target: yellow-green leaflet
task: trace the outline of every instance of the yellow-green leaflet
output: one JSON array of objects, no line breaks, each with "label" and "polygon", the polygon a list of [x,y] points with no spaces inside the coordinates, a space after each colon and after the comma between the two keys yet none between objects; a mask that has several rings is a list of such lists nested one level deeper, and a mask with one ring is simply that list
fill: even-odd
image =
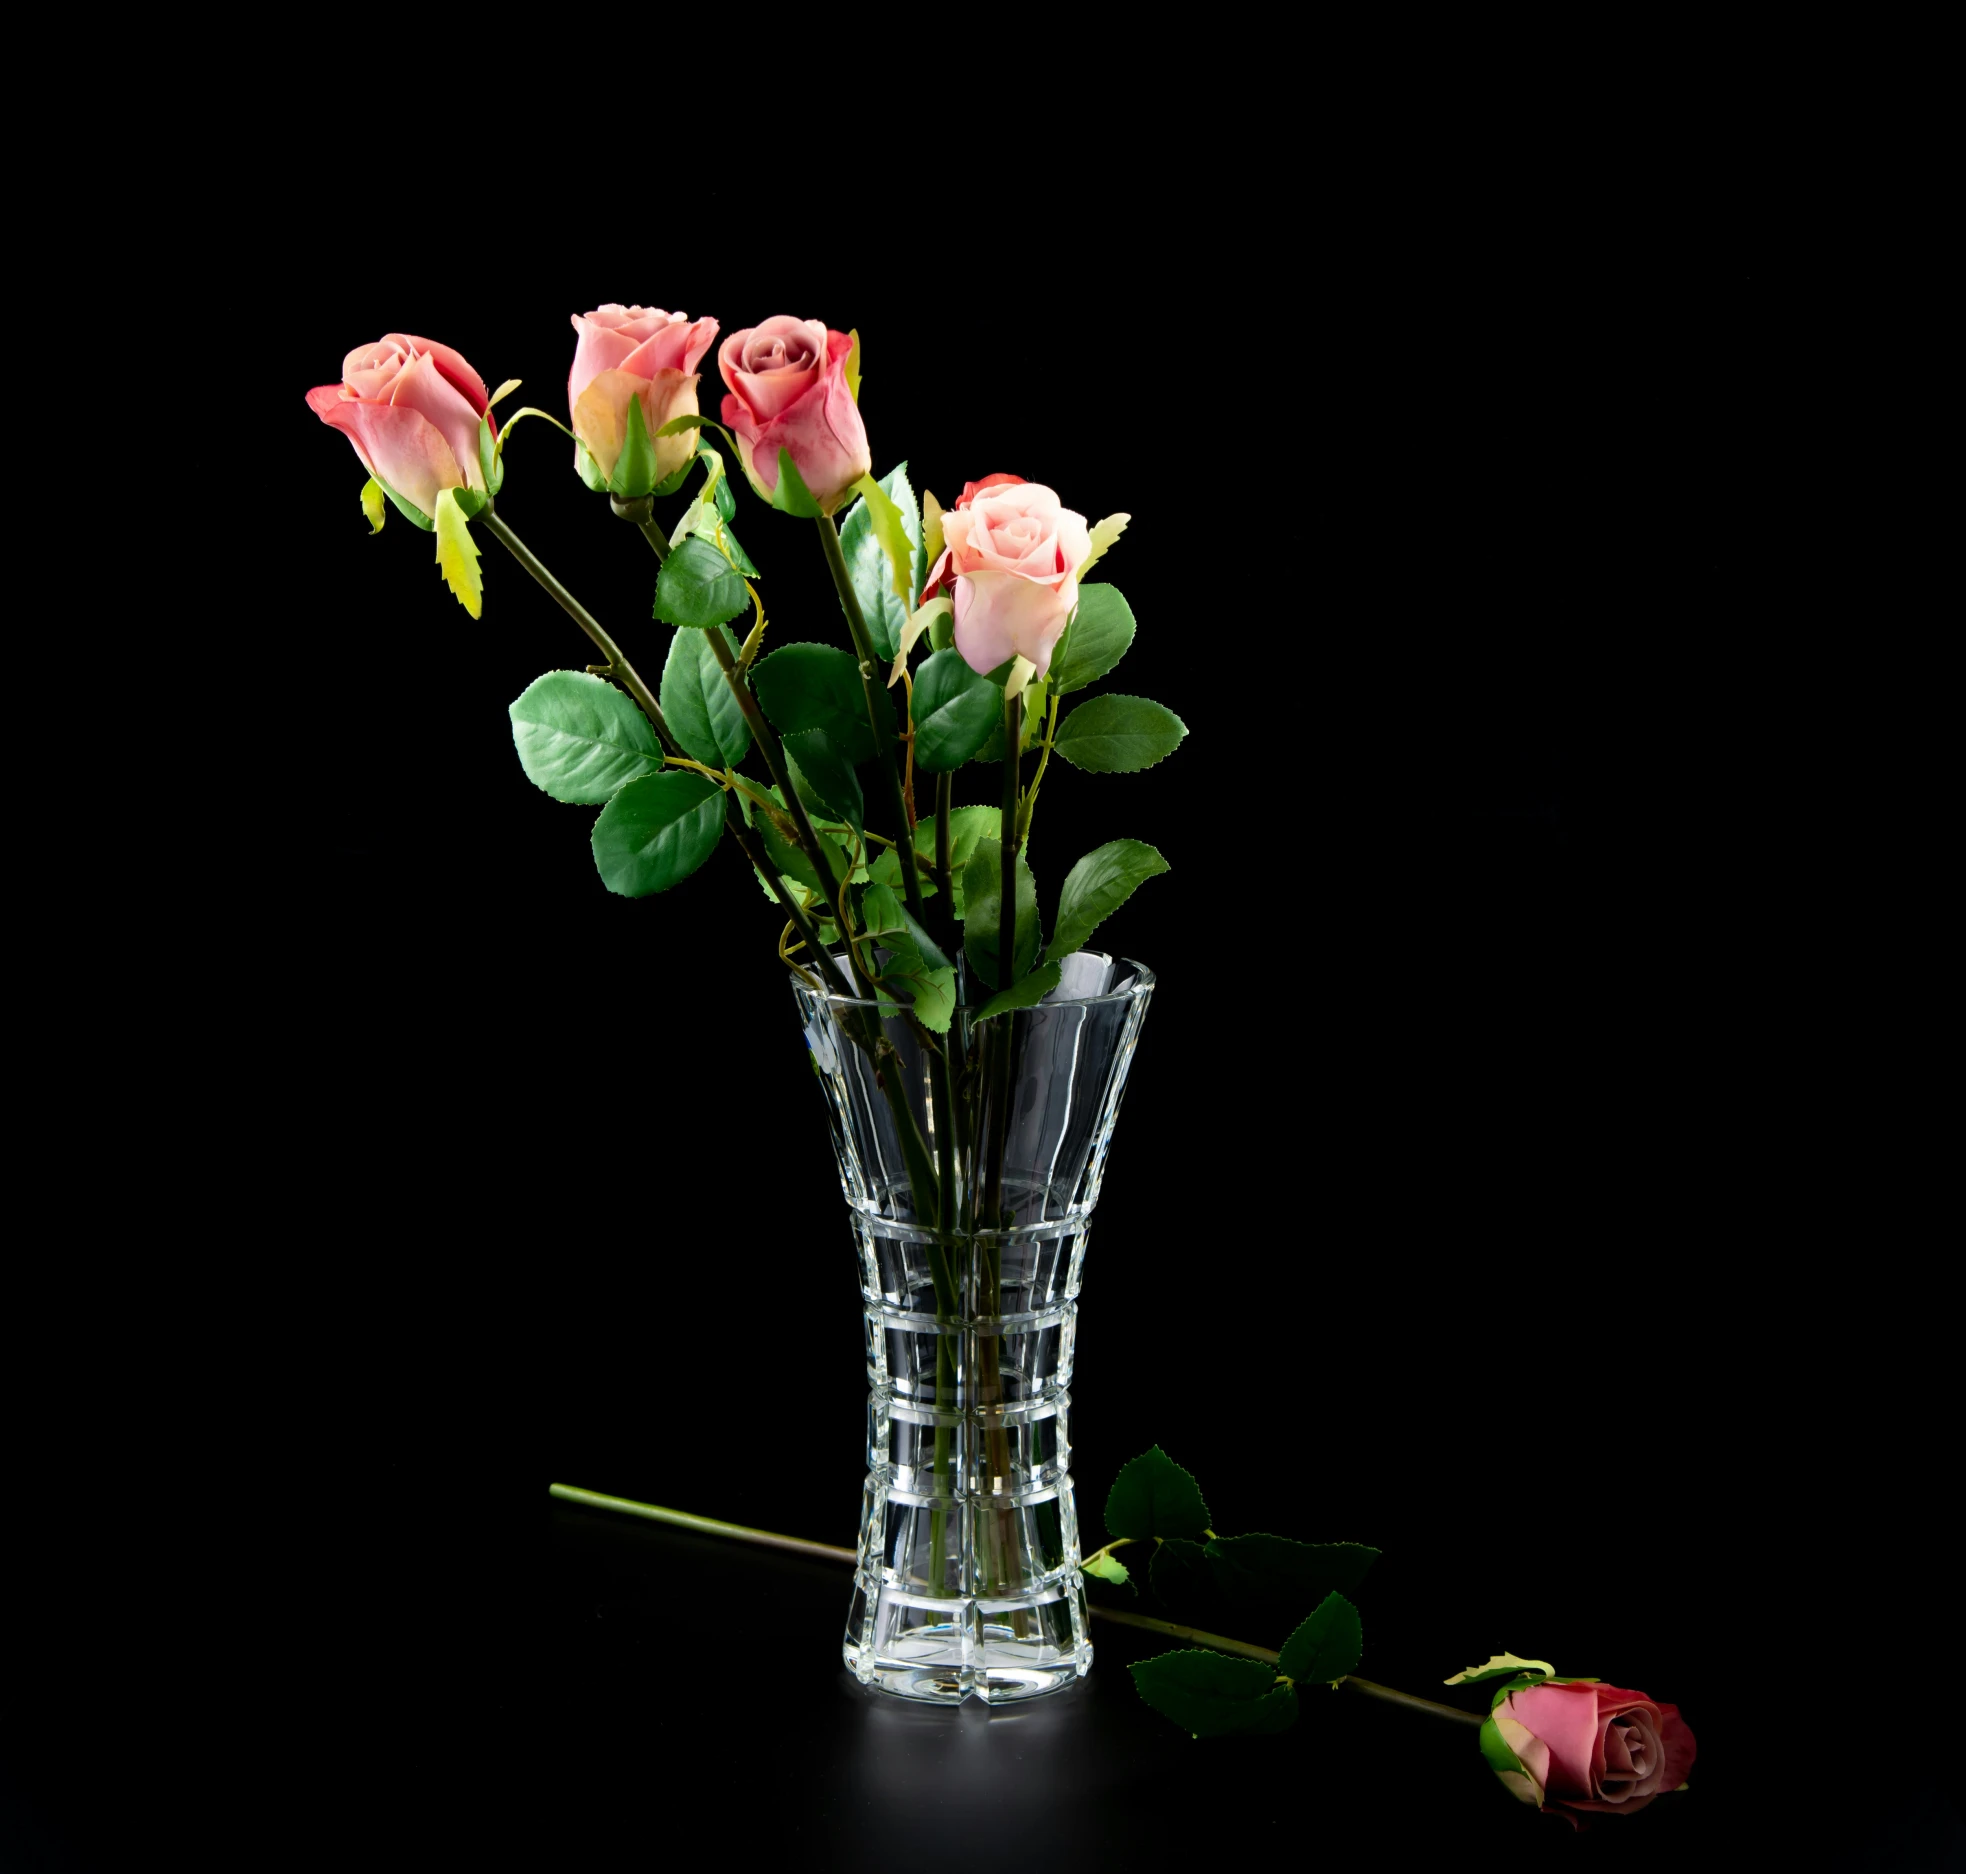
[{"label": "yellow-green leaflet", "polygon": [[487,413],[502,400],[520,388],[521,380],[509,379],[501,383],[488,400]]},{"label": "yellow-green leaflet", "polygon": [[447,585],[474,620],[481,618],[482,587],[478,550],[469,533],[468,524],[452,490],[447,488],[439,493],[434,514],[437,563]]},{"label": "yellow-green leaflet", "polygon": [[869,475],[861,478],[854,487],[867,503],[873,528],[889,563],[892,589],[904,606],[910,605],[915,597],[913,586],[913,547],[907,537],[900,509]]},{"label": "yellow-green leaflet", "polygon": [[372,476],[362,488],[360,498],[362,509],[370,525],[372,535],[381,531],[386,520],[386,502],[379,482]]},{"label": "yellow-green leaflet", "polygon": [[1090,569],[1121,536],[1132,518],[1129,513],[1117,513],[1100,520],[1090,531],[1090,552],[1077,570],[1077,578],[1082,582]]},{"label": "yellow-green leaflet", "polygon": [[672,534],[669,543],[672,551],[681,546],[684,540],[692,535],[699,535],[715,546],[722,547],[718,535],[720,517],[712,500],[700,497],[688,506]]},{"label": "yellow-green leaflet", "polygon": [[952,601],[946,596],[938,596],[911,614],[901,632],[897,654],[887,683],[890,688],[903,676],[907,658],[915,643],[937,617],[952,611]]},{"label": "yellow-green leaflet", "polygon": [[857,405],[860,390],[861,376],[861,343],[857,328],[850,331],[851,347],[844,364],[844,375],[851,396]]},{"label": "yellow-green leaflet", "polygon": [[1022,695],[1036,673],[1036,665],[1018,653],[1014,658],[1011,671],[1005,685],[1004,695],[1006,702]]},{"label": "yellow-green leaflet", "polygon": [[931,575],[945,548],[943,524],[943,508],[931,492],[924,490],[922,495],[923,513],[923,529],[926,558],[925,563]]},{"label": "yellow-green leaflet", "polygon": [[1459,1684],[1476,1677],[1518,1670],[1535,1670],[1547,1677],[1554,1677],[1554,1666],[1548,1662],[1520,1658],[1507,1652],[1494,1656],[1480,1665],[1471,1666],[1442,1682],[1448,1685]]}]

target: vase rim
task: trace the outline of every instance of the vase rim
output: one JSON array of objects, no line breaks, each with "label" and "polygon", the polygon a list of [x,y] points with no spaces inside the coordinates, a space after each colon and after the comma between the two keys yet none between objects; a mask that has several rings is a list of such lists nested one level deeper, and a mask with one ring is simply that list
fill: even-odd
[{"label": "vase rim", "polygon": [[[1129,980],[1120,987],[1095,996],[1067,997],[1047,995],[1035,1008],[1084,1007],[1135,1000],[1152,989],[1158,979],[1152,969],[1134,959],[1086,947],[1072,954],[1099,958],[1119,969],[1132,972]],[[839,995],[821,990],[818,994],[828,1005],[841,1008],[879,1009],[883,1004],[878,1000],[861,997]],[[981,1004],[959,1004],[956,1012],[973,1014]],[[833,953],[835,963],[847,970],[846,952]]]}]

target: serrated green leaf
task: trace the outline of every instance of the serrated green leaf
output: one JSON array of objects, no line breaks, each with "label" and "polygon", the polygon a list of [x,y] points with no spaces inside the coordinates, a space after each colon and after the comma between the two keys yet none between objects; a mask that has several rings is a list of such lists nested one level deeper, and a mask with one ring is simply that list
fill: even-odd
[{"label": "serrated green leaf", "polygon": [[1473,1684],[1497,1677],[1523,1672],[1539,1673],[1545,1676],[1554,1676],[1555,1669],[1549,1662],[1521,1658],[1507,1652],[1490,1657],[1484,1664],[1468,1667],[1442,1682],[1447,1685]]},{"label": "serrated green leaf", "polygon": [[1085,688],[1107,675],[1124,656],[1135,635],[1136,622],[1127,602],[1116,587],[1097,583],[1081,587],[1074,619],[1055,648],[1049,671],[1053,689],[1060,697]]},{"label": "serrated green leaf", "polygon": [[[830,903],[846,873],[846,855],[822,835],[817,839],[821,854],[832,868],[832,877],[823,885],[797,836],[796,824],[782,803],[773,809],[753,808],[753,823],[775,873],[792,878],[799,885]],[[771,790],[774,799],[778,798],[776,789]]]},{"label": "serrated green leaf", "polygon": [[488,491],[495,496],[502,489],[503,466],[492,431],[488,414],[481,416],[479,425],[478,448],[480,466]]},{"label": "serrated green leaf", "polygon": [[474,620],[482,616],[482,583],[478,550],[470,535],[467,520],[452,489],[441,490],[437,498],[435,515],[436,559],[445,583]]},{"label": "serrated green leaf", "polygon": [[1362,1651],[1362,1625],[1356,1608],[1342,1595],[1332,1591],[1291,1634],[1281,1650],[1278,1670],[1299,1682],[1333,1683],[1356,1670]]},{"label": "serrated green leaf", "polygon": [[982,1020],[1013,1010],[1035,1006],[1059,984],[1062,966],[1059,962],[1048,962],[1007,988],[990,997],[977,1012],[976,1019]]},{"label": "serrated green leaf", "polygon": [[595,822],[591,841],[598,871],[609,890],[628,897],[641,897],[671,888],[697,870],[716,848],[724,823],[723,791],[699,774],[672,769],[630,781],[612,797]]},{"label": "serrated green leaf", "polygon": [[1112,1554],[1101,1552],[1086,1558],[1082,1564],[1083,1573],[1120,1585],[1128,1585],[1131,1579],[1130,1570]]},{"label": "serrated green leaf", "polygon": [[[965,923],[965,952],[971,971],[992,990],[1010,985],[1000,982],[998,954],[1001,912],[1001,848],[997,840],[979,839],[964,871]],[[1035,879],[1021,850],[1015,860],[1014,950],[1010,983],[1029,973],[1043,939],[1037,909]]]},{"label": "serrated green leaf", "polygon": [[1261,1662],[1198,1650],[1183,1650],[1160,1655],[1129,1667],[1138,1691],[1149,1705],[1196,1738],[1281,1731],[1298,1716],[1293,1688],[1277,1685],[1275,1670]]},{"label": "serrated green leaf", "polygon": [[382,530],[386,517],[386,505],[381,483],[372,476],[364,483],[360,496],[362,510],[369,523],[372,536]]},{"label": "serrated green leaf", "polygon": [[1105,1509],[1106,1530],[1110,1538],[1197,1537],[1208,1531],[1209,1514],[1195,1478],[1156,1445],[1123,1466],[1110,1490]]},{"label": "serrated green leaf", "polygon": [[950,1028],[956,1003],[955,970],[952,965],[931,969],[913,980],[913,1011],[917,1019],[934,1032],[945,1035]]},{"label": "serrated green leaf", "polygon": [[[741,707],[711,648],[709,631],[677,630],[673,637],[660,681],[659,705],[673,735],[690,757],[711,767],[736,766],[749,750],[751,738]],[[734,653],[737,644],[727,626],[714,626]]]},{"label": "serrated green leaf", "polygon": [[[823,730],[847,760],[856,764],[870,758],[878,751],[868,722],[866,694],[855,658],[835,646],[801,643],[782,646],[754,666],[752,685],[768,720],[784,735],[811,729]],[[875,689],[875,706],[886,738],[895,734],[892,702],[885,689]]]},{"label": "serrated green leaf", "polygon": [[509,707],[516,749],[527,777],[552,798],[569,804],[599,805],[631,780],[661,768],[664,754],[652,726],[632,700],[612,684],[585,672],[562,670],[542,674]]},{"label": "serrated green leaf", "polygon": [[1088,554],[1077,569],[1077,575],[1082,585],[1086,575],[1123,534],[1131,519],[1130,513],[1116,513],[1103,518],[1089,531]]},{"label": "serrated green leaf", "polygon": [[1119,695],[1102,695],[1083,703],[1062,721],[1053,744],[1056,754],[1083,770],[1098,773],[1132,773],[1151,767],[1171,753],[1188,732],[1176,713],[1149,699]]},{"label": "serrated green leaf", "polygon": [[[979,839],[1001,837],[1001,809],[993,807],[972,806],[952,809],[950,816],[951,912],[961,922],[967,909],[964,888],[965,869]],[[924,818],[917,823],[913,841],[917,852],[933,866],[935,850],[933,818]],[[892,873],[883,880],[898,889],[900,884],[897,856]],[[936,889],[929,877],[917,872],[925,895]]]},{"label": "serrated green leaf", "polygon": [[1157,849],[1142,841],[1122,839],[1111,841],[1082,857],[1068,874],[1062,888],[1057,923],[1046,955],[1059,960],[1082,947],[1100,923],[1129,898],[1134,890],[1147,879],[1171,869]]},{"label": "serrated green leaf", "polygon": [[1304,1607],[1316,1607],[1330,1592],[1354,1592],[1380,1553],[1377,1549],[1357,1544],[1306,1544],[1267,1533],[1212,1539],[1206,1548],[1211,1578],[1221,1597],[1260,1639],[1285,1632],[1301,1620]]},{"label": "serrated green leaf", "polygon": [[713,543],[691,536],[664,560],[659,571],[653,615],[659,620],[685,628],[700,630],[727,622],[751,608],[743,580]]},{"label": "serrated green leaf", "polygon": [[[904,594],[898,586],[914,580],[922,549],[920,519],[904,461],[877,482],[863,476],[860,496],[842,518],[839,530],[842,556],[878,658],[886,664],[895,659],[902,630],[908,622],[919,584]],[[870,486],[888,507],[880,512],[865,491]]]},{"label": "serrated green leaf", "polygon": [[778,510],[800,518],[819,518],[824,512],[806,485],[789,450],[781,446],[779,453],[779,474],[777,483],[770,496],[771,505]]},{"label": "serrated green leaf", "polygon": [[826,729],[812,728],[782,734],[782,745],[792,765],[794,783],[809,806],[817,805],[822,812],[859,830],[864,826],[864,797],[852,762]]},{"label": "serrated green leaf", "polygon": [[988,738],[992,727],[998,723],[1003,708],[1001,688],[972,670],[960,653],[952,650],[932,654],[917,671],[912,686],[912,715],[915,733],[915,766],[932,773],[952,770],[968,760]]}]

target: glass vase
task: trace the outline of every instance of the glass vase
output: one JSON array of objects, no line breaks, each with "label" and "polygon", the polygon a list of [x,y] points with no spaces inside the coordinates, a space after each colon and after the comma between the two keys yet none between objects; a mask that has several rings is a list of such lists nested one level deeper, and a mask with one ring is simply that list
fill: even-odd
[{"label": "glass vase", "polygon": [[1078,1297],[1090,1224],[1126,1080],[1155,979],[1141,964],[1083,951],[1066,959],[1059,987],[1038,1005],[981,1021],[959,1006],[946,1037],[928,1035],[893,1005],[829,995],[794,984],[814,1068],[824,1092],[858,1255],[869,1375],[868,1468],[844,1658],[863,1684],[911,1699],[1009,1701],[1061,1689],[1085,1673],[1091,1661],[1069,1461],[1070,1384]]}]

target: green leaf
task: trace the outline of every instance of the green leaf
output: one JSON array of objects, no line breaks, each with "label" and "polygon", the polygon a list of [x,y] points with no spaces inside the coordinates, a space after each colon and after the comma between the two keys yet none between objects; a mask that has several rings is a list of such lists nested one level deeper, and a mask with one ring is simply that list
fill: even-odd
[{"label": "green leaf", "polygon": [[779,478],[771,497],[771,505],[780,511],[802,518],[819,518],[824,512],[807,487],[788,449],[781,447],[779,451]]},{"label": "green leaf", "polygon": [[904,461],[877,482],[863,476],[860,497],[843,517],[840,528],[841,552],[878,657],[883,662],[892,662],[925,573],[917,573],[921,558],[922,534],[918,510]]},{"label": "green leaf", "polygon": [[661,768],[664,754],[650,723],[630,698],[607,681],[581,671],[559,670],[541,675],[509,707],[516,748],[525,774],[550,797],[569,804],[596,805],[608,801],[626,782]]},{"label": "green leaf", "polygon": [[[886,885],[900,895],[903,891],[900,849],[891,846],[882,848],[870,865],[870,877],[873,882]],[[916,868],[916,880],[924,897],[936,895],[939,888],[931,877]],[[920,846],[920,826],[918,826],[916,844]],[[931,824],[931,842],[928,851],[932,860],[932,828]]]},{"label": "green leaf", "polygon": [[699,455],[705,459],[709,472],[706,484],[719,514],[726,523],[734,520],[736,505],[730,476],[725,470],[722,456],[716,451],[699,448]]},{"label": "green leaf", "polygon": [[1164,705],[1143,698],[1119,695],[1101,695],[1078,706],[1060,725],[1053,745],[1056,753],[1084,771],[1099,773],[1129,773],[1148,769],[1174,750],[1187,733],[1185,723]]},{"label": "green leaf", "polygon": [[598,493],[608,493],[608,479],[591,453],[577,439],[575,465],[577,473],[589,489]]},{"label": "green leaf", "polygon": [[[832,868],[832,876],[823,885],[797,837],[796,824],[782,803],[770,810],[753,806],[753,822],[775,873],[792,878],[807,890],[818,894],[830,903],[846,873],[846,857],[834,843],[821,835],[818,840],[821,854]],[[775,788],[770,791],[774,799],[779,799]]]},{"label": "green leaf", "polygon": [[1060,697],[1083,689],[1108,674],[1124,656],[1135,635],[1135,619],[1126,600],[1114,586],[1096,583],[1081,587],[1073,621],[1055,648],[1048,673],[1054,690]]},{"label": "green leaf", "polygon": [[[998,953],[1001,911],[1001,848],[997,840],[979,839],[964,870],[965,920],[965,953],[972,971],[992,990],[1009,985],[1000,982]],[[1042,943],[1034,878],[1021,850],[1015,860],[1014,952],[1009,982],[1029,973]]]},{"label": "green leaf", "polygon": [[693,535],[672,551],[661,565],[653,614],[659,621],[698,630],[726,622],[751,608],[742,578],[713,544]]},{"label": "green leaf", "polygon": [[396,491],[390,484],[378,477],[373,477],[377,484],[395,507],[416,526],[427,532],[434,531],[434,520]]},{"label": "green leaf", "polygon": [[1357,1544],[1306,1544],[1267,1533],[1212,1539],[1206,1549],[1211,1579],[1226,1603],[1255,1630],[1253,1638],[1284,1633],[1301,1620],[1304,1607],[1316,1607],[1330,1592],[1354,1592],[1380,1553],[1376,1548]]},{"label": "green leaf", "polygon": [[[952,809],[950,816],[950,858],[953,916],[960,921],[966,913],[965,877],[967,865],[977,846],[983,839],[998,840],[1001,836],[1001,809],[997,807],[971,806]],[[934,863],[934,825],[931,817],[919,822],[914,833],[917,850]]]},{"label": "green leaf", "polygon": [[1007,1011],[1035,1006],[1058,985],[1063,964],[1050,961],[988,999],[978,1011],[975,1019],[983,1020]]},{"label": "green leaf", "polygon": [[479,425],[478,448],[480,466],[487,488],[495,496],[502,487],[503,467],[492,432],[488,414],[481,416]]},{"label": "green leaf", "polygon": [[1105,1508],[1106,1529],[1110,1538],[1197,1537],[1208,1531],[1209,1514],[1194,1476],[1171,1459],[1157,1444],[1122,1467],[1110,1491]]},{"label": "green leaf", "polygon": [[859,830],[864,826],[864,798],[852,762],[825,729],[813,728],[784,733],[781,743],[793,767],[793,779],[810,807],[816,801],[822,812]]},{"label": "green leaf", "polygon": [[675,770],[643,776],[624,785],[601,811],[592,832],[592,845],[597,868],[608,889],[626,897],[639,897],[669,889],[699,868],[716,847],[724,824],[722,790],[702,776],[687,771]]},{"label": "green leaf", "polygon": [[435,510],[436,560],[445,583],[474,621],[482,616],[482,579],[479,564],[479,551],[470,536],[467,519],[457,500],[457,491],[447,488],[439,492]]},{"label": "green leaf", "polygon": [[[735,766],[749,750],[751,738],[741,707],[712,651],[708,631],[677,630],[673,637],[661,678],[659,696],[661,710],[675,738],[690,757],[711,767]],[[735,653],[735,638],[725,625],[714,626]]]},{"label": "green leaf", "polygon": [[976,754],[1003,713],[1002,687],[973,671],[958,651],[937,652],[924,662],[914,677],[912,696],[916,766],[931,773],[952,770]]},{"label": "green leaf", "polygon": [[1198,1650],[1183,1650],[1160,1655],[1129,1667],[1138,1690],[1149,1705],[1196,1738],[1280,1731],[1295,1721],[1298,1707],[1293,1688],[1279,1685],[1273,1668],[1262,1662]]},{"label": "green leaf", "polygon": [[360,494],[360,501],[363,512],[369,523],[372,536],[382,530],[386,516],[386,507],[382,486],[378,480],[372,476],[365,483]]},{"label": "green leaf", "polygon": [[1527,1671],[1549,1677],[1554,1676],[1554,1666],[1545,1661],[1519,1658],[1511,1653],[1505,1652],[1491,1657],[1484,1664],[1467,1668],[1442,1682],[1447,1685],[1472,1684],[1494,1678]]},{"label": "green leaf", "polygon": [[[854,764],[871,758],[877,751],[867,715],[866,693],[855,658],[834,646],[800,643],[785,645],[759,662],[752,673],[753,688],[768,720],[784,735],[817,728],[825,732],[845,759]],[[893,704],[884,688],[877,688],[875,708],[882,720],[884,736],[891,740],[894,734]]]},{"label": "green leaf", "polygon": [[[1023,692],[1024,710],[1019,752],[1027,751],[1041,738],[1045,717],[1049,678],[1034,678]],[[1014,663],[1007,663],[988,675],[998,691],[999,707],[989,735],[971,759],[981,764],[996,764],[1004,759],[1004,721],[1003,690]]]},{"label": "green leaf", "polygon": [[1362,1626],[1356,1607],[1335,1591],[1327,1595],[1285,1641],[1278,1664],[1279,1671],[1300,1682],[1333,1683],[1356,1670],[1362,1651]]},{"label": "green leaf", "polygon": [[1082,1564],[1083,1573],[1120,1585],[1128,1585],[1131,1579],[1130,1572],[1127,1567],[1111,1554],[1100,1552],[1086,1558]]},{"label": "green leaf", "polygon": [[1128,838],[1109,842],[1078,860],[1064,881],[1056,925],[1047,955],[1058,960],[1081,948],[1102,921],[1128,899],[1140,883],[1171,868],[1153,846]]}]

